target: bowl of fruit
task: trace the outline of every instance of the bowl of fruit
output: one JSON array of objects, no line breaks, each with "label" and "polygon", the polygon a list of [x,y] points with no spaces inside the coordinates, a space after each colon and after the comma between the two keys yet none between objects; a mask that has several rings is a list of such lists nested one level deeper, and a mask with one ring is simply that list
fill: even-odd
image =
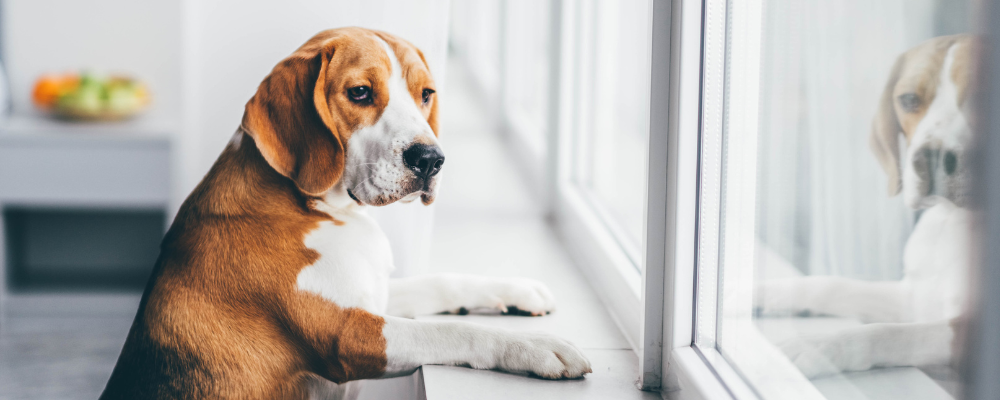
[{"label": "bowl of fruit", "polygon": [[85,72],[80,74],[44,75],[36,81],[33,92],[33,101],[37,107],[58,118],[72,120],[86,120],[107,121],[122,120],[136,115],[146,108],[149,103],[148,89],[141,82],[125,76],[110,76],[104,77]]}]

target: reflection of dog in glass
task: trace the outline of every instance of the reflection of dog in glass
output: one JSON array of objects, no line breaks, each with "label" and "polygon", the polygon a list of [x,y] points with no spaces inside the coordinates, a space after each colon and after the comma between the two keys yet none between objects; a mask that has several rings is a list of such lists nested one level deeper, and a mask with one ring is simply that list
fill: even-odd
[{"label": "reflection of dog in glass", "polygon": [[972,135],[970,127],[971,66],[974,41],[968,34],[931,39],[901,55],[896,63],[883,93],[870,138],[871,147],[888,176],[890,196],[902,192],[905,204],[912,209],[923,211],[904,249],[904,278],[899,281],[872,282],[829,276],[813,276],[764,281],[758,288],[757,305],[766,313],[794,311],[856,318],[868,324],[824,336],[786,342],[781,347],[805,375],[814,376],[843,371],[867,370],[874,367],[948,365],[952,362],[957,321],[963,310],[970,264],[970,215],[968,209],[970,178],[968,151]]}]

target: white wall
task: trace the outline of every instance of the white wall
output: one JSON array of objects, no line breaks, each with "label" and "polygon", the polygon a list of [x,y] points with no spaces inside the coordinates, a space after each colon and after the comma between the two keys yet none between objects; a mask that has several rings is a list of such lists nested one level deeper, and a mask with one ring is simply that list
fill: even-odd
[{"label": "white wall", "polygon": [[88,0],[84,1],[58,0],[4,0],[2,4],[2,36],[3,60],[8,73],[12,94],[14,111],[21,113],[34,111],[30,96],[34,82],[42,73],[76,71],[85,68],[98,73],[123,73],[135,76],[148,84],[153,97],[153,103],[148,113],[155,118],[176,119],[179,110],[180,56],[180,26],[181,10],[179,1]]},{"label": "white wall", "polygon": [[[448,16],[449,4],[447,0],[379,0],[373,1],[319,0],[260,1],[216,0],[208,1],[184,0],[182,8],[184,25],[183,96],[184,123],[179,136],[179,170],[176,174],[175,197],[178,204],[202,178],[239,125],[246,103],[255,92],[258,85],[274,66],[320,30],[345,26],[359,26],[387,31],[411,41],[423,51],[437,82],[443,87],[447,50]],[[392,242],[399,276],[420,272],[428,256],[432,209],[418,203],[407,205],[398,204],[370,210],[379,221]]]}]

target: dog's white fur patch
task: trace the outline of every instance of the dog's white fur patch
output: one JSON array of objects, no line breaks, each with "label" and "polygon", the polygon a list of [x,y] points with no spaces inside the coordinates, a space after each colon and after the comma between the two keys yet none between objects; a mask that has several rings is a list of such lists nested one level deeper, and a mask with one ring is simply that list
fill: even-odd
[{"label": "dog's white fur patch", "polygon": [[320,254],[320,258],[311,265],[302,269],[297,276],[297,289],[318,294],[344,308],[358,307],[377,314],[383,313],[387,304],[389,275],[394,267],[390,245],[377,223],[363,212],[363,208],[350,199],[342,185],[338,185],[322,199],[314,202],[313,208],[328,214],[340,223],[322,221],[320,226],[307,234],[304,240],[304,245]]},{"label": "dog's white fur patch", "polygon": [[868,324],[850,328],[831,335],[824,335],[792,339],[780,344],[781,349],[806,377],[813,377],[831,375],[846,371],[862,371],[877,367],[903,367],[937,365],[947,365],[951,360],[951,346],[955,333],[947,320],[929,323],[909,323],[905,324],[883,323]]},{"label": "dog's white fur patch", "polygon": [[386,351],[387,357],[386,376],[406,375],[424,364],[463,365],[478,369],[499,369],[512,372],[528,372],[547,378],[576,378],[591,371],[590,363],[579,349],[568,341],[547,334],[537,333],[514,332],[459,322],[418,321],[387,316],[383,331],[386,341]]},{"label": "dog's white fur patch", "polygon": [[506,312],[508,306],[515,306],[521,311],[541,315],[555,310],[555,298],[545,285],[540,282],[531,279],[512,277],[484,277],[450,274],[438,274],[395,279],[390,282],[389,289],[390,295],[387,314],[412,318],[416,316],[437,313],[443,311],[458,312],[461,307],[469,310],[480,308],[499,309]]},{"label": "dog's white fur patch", "polygon": [[[953,44],[948,50],[939,75],[936,93],[923,118],[918,124],[906,152],[902,167],[903,173],[903,198],[907,206],[914,209],[926,208],[936,203],[938,197],[948,197],[957,202],[962,201],[966,190],[967,171],[964,167],[965,150],[970,143],[972,137],[970,125],[960,107],[959,90],[952,78],[956,50],[959,44]],[[943,158],[943,152],[950,151],[958,155],[959,168],[953,176],[944,176],[944,167],[938,166],[925,173],[932,174],[926,179],[922,178],[914,166],[914,159],[927,148],[940,150]],[[939,156],[937,164],[941,162]]]},{"label": "dog's white fur patch", "polygon": [[968,288],[968,274],[973,265],[971,260],[973,225],[971,212],[946,200],[939,200],[937,204],[924,211],[905,245],[903,259],[905,268],[902,283],[908,288],[910,310],[909,321],[926,322],[955,318],[962,314]]}]

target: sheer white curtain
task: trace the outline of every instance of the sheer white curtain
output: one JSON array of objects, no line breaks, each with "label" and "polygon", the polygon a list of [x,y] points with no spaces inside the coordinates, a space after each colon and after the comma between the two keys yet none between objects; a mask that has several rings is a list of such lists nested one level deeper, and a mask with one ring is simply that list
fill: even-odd
[{"label": "sheer white curtain", "polygon": [[815,275],[836,275],[867,279],[898,279],[902,273],[902,250],[914,222],[914,213],[904,207],[900,198],[886,196],[886,178],[867,146],[870,128],[880,95],[897,55],[941,31],[935,15],[941,5],[933,0],[852,0],[820,1],[778,0],[765,2],[761,86],[761,111],[759,140],[758,235],[762,243],[791,262],[803,273]]}]

